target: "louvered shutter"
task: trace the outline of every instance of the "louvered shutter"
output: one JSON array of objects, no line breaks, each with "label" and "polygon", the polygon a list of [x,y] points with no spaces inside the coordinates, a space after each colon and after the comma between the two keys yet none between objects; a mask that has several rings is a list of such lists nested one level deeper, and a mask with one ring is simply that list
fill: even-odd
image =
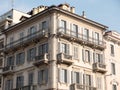
[{"label": "louvered shutter", "polygon": [[67,55],[69,55],[69,50],[70,52],[69,48],[70,50],[70,45],[68,43],[67,45],[66,49],[67,47],[67,53],[66,51]]},{"label": "louvered shutter", "polygon": [[31,57],[30,56],[30,49],[28,49],[27,52],[27,61],[30,61]]},{"label": "louvered shutter", "polygon": [[85,51],[86,50],[82,49],[82,57],[83,63],[85,60]]},{"label": "louvered shutter", "polygon": [[49,73],[48,75],[48,69],[45,69],[45,76],[46,74],[45,80],[46,84],[48,81],[48,77]]},{"label": "louvered shutter", "polygon": [[91,86],[94,86],[93,79],[93,75],[91,75]]},{"label": "louvered shutter", "polygon": [[70,72],[71,71],[67,70],[67,81],[68,85],[70,82]]}]

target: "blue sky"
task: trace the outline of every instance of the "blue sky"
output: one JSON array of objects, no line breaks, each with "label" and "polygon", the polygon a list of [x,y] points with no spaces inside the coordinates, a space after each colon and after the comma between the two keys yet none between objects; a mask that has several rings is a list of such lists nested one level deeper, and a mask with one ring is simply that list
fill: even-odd
[{"label": "blue sky", "polygon": [[[45,6],[57,5],[63,3],[69,3],[70,5],[75,7],[76,9],[76,13],[80,15],[82,14],[82,11],[85,11],[87,18],[91,19],[92,20],[96,21],[109,27],[110,30],[115,30],[119,32],[120,32],[120,0],[14,0],[14,9],[21,10],[19,11],[27,12],[33,8],[34,7],[36,7],[40,5],[47,5]],[[0,15],[4,13],[12,8],[12,6],[11,1],[13,0],[0,0]]]}]

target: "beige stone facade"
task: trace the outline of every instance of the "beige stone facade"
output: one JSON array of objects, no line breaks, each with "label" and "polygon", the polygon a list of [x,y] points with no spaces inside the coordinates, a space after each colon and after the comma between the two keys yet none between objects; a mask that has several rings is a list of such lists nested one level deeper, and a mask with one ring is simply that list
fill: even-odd
[{"label": "beige stone facade", "polygon": [[[57,6],[46,7],[43,6],[36,8],[29,12],[32,16],[28,18],[21,17],[22,21],[2,31],[4,38],[4,60],[3,67],[1,73],[2,82],[1,86],[2,90],[119,90],[119,77],[120,73],[116,69],[117,74],[112,77],[114,78],[109,79],[109,73],[111,70],[111,65],[110,67],[111,62],[118,63],[114,60],[119,60],[119,50],[116,53],[116,57],[111,57],[111,54],[108,55],[109,47],[110,43],[114,43],[106,38],[110,34],[105,33],[108,27],[106,26],[86,18],[84,15],[82,16],[75,14],[75,8],[71,7],[67,4],[61,4]],[[117,89],[112,89],[111,84],[116,83],[117,81]],[[115,65],[119,68],[119,63]],[[117,47],[120,48],[118,43],[117,43]],[[111,80],[115,80],[113,82]]]}]

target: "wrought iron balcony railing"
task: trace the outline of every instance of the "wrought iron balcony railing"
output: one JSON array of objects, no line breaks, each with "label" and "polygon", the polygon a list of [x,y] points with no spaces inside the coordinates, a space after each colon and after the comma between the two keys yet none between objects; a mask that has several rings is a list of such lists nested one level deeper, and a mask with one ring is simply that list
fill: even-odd
[{"label": "wrought iron balcony railing", "polygon": [[66,29],[65,29],[61,27],[60,29],[59,27],[58,34],[58,35],[69,40],[72,40],[79,43],[90,46],[91,47],[98,48],[99,49],[103,49],[101,50],[105,49],[106,45],[106,43],[104,41],[97,39],[94,38],[89,36],[88,34],[88,36],[77,32]]},{"label": "wrought iron balcony railing", "polygon": [[24,86],[20,88],[12,89],[13,90],[37,90],[37,86],[35,85],[26,85],[28,86]]},{"label": "wrought iron balcony railing", "polygon": [[20,47],[20,46],[24,46],[28,45],[32,42],[39,42],[39,40],[44,38],[48,38],[48,30],[40,30],[38,31],[37,31],[24,37],[10,43],[5,46],[5,51],[11,50],[12,49],[16,49]]},{"label": "wrought iron balcony railing", "polygon": [[6,66],[3,68],[3,72],[4,76],[6,74],[12,74],[14,71],[15,67],[13,66]]},{"label": "wrought iron balcony railing", "polygon": [[82,85],[74,83],[74,85],[73,83],[70,87],[71,90],[97,90],[97,88],[92,86]]}]

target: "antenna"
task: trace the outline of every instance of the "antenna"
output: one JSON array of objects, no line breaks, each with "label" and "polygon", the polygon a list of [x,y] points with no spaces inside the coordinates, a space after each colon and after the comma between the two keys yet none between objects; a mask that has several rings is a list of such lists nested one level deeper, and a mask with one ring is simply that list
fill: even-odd
[{"label": "antenna", "polygon": [[14,0],[11,0],[11,6],[13,10],[14,7]]}]

